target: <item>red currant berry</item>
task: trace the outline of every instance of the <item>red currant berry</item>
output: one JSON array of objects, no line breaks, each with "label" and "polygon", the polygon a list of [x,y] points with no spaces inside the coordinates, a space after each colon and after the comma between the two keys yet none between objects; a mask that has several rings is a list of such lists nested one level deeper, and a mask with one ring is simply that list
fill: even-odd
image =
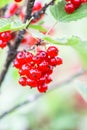
[{"label": "red currant berry", "polygon": [[37,87],[39,92],[42,93],[47,91],[48,87],[47,85],[42,85],[44,86],[39,86]]},{"label": "red currant berry", "polygon": [[81,3],[86,3],[87,1],[87,0],[81,0]]},{"label": "red currant berry", "polygon": [[46,51],[38,51],[37,56],[38,57],[42,60],[41,61],[49,59],[48,58],[48,56]]},{"label": "red currant berry", "polygon": [[45,77],[45,83],[48,84],[52,81],[51,77],[48,75],[50,74],[46,74]]},{"label": "red currant berry", "polygon": [[28,62],[32,62],[33,60],[32,61],[33,55],[33,54],[29,52],[26,52],[25,55],[25,59],[26,57],[25,61]]},{"label": "red currant berry", "polygon": [[14,67],[18,69],[20,69],[22,66],[23,65],[19,63],[18,60],[15,59],[13,62]]},{"label": "red currant berry", "polygon": [[30,69],[29,74],[30,79],[31,79],[35,80],[40,78],[41,76],[41,71],[40,71],[37,69]]},{"label": "red currant berry", "polygon": [[61,58],[60,57],[56,57],[56,59],[57,65],[61,65],[63,62]]},{"label": "red currant berry", "polygon": [[19,82],[20,85],[25,86],[27,85],[27,78],[25,77],[20,77]]},{"label": "red currant berry", "polygon": [[81,0],[71,0],[72,4],[74,5],[75,9],[79,8],[81,4]]},{"label": "red currant berry", "polygon": [[2,48],[2,49],[7,46],[7,42],[2,42],[4,41],[0,40],[0,48]]},{"label": "red currant berry", "polygon": [[21,51],[17,53],[16,57],[17,61],[21,64],[25,63],[25,52],[23,51]]},{"label": "red currant berry", "polygon": [[51,66],[56,66],[57,65],[57,61],[55,57],[54,58],[50,58],[49,63]]},{"label": "red currant berry", "polygon": [[33,59],[32,57],[34,64],[38,64],[37,65],[41,63],[42,61],[40,57],[38,56],[33,56]]},{"label": "red currant berry", "polygon": [[27,64],[23,64],[21,68],[21,73],[27,76],[29,75],[30,65],[26,63]]},{"label": "red currant berry", "polygon": [[42,62],[38,65],[38,69],[42,71],[47,71],[48,69],[48,62],[44,61]]},{"label": "red currant berry", "polygon": [[48,56],[53,57],[57,56],[58,54],[58,49],[54,46],[50,46],[49,48],[48,46],[47,52]]},{"label": "red currant berry", "polygon": [[37,81],[37,85],[40,86],[41,86],[45,83],[45,79],[46,80],[44,76],[42,77]]},{"label": "red currant berry", "polygon": [[29,85],[31,87],[36,87],[37,86],[37,82],[36,81],[29,78],[27,80],[27,85]]},{"label": "red currant berry", "polygon": [[11,38],[11,35],[9,31],[8,32],[4,32],[0,34],[0,39],[4,41],[4,42],[8,42]]},{"label": "red currant berry", "polygon": [[65,5],[65,9],[66,13],[70,14],[74,12],[75,10],[75,8],[73,4],[72,3],[68,3]]},{"label": "red currant berry", "polygon": [[22,0],[15,0],[15,2],[22,2]]}]

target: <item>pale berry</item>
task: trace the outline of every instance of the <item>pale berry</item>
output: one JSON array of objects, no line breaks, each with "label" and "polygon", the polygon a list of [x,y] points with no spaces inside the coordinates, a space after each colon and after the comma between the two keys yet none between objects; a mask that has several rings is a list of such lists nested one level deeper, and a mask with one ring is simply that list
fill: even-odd
[{"label": "pale berry", "polygon": [[18,4],[14,3],[13,5],[12,3],[8,9],[8,12],[10,16],[14,15],[19,7]]}]

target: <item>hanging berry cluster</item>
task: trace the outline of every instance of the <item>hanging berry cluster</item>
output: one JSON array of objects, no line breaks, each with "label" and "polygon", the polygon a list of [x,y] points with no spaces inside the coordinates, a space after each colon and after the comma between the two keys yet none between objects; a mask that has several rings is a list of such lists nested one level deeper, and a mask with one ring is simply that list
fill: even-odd
[{"label": "hanging berry cluster", "polygon": [[66,2],[65,9],[66,13],[71,14],[72,13],[81,6],[82,3],[86,3],[87,1],[87,0],[66,0],[67,4]]},{"label": "hanging berry cluster", "polygon": [[19,80],[19,84],[23,85],[21,86],[25,86],[27,85],[31,87],[31,88],[35,88],[35,86],[38,90],[38,91],[42,93],[47,91],[48,87],[48,85],[52,80],[50,76],[52,74],[53,70],[54,67],[59,65],[62,64],[62,59],[56,55],[58,55],[58,50],[55,46],[51,46],[49,47],[48,47],[47,51],[42,50],[38,51],[37,52],[35,55],[30,52],[24,51],[22,51],[18,52],[14,61],[13,64],[18,70],[20,75],[21,76]]},{"label": "hanging berry cluster", "polygon": [[8,42],[9,42],[10,39],[11,41],[11,36],[10,31],[5,31],[7,32],[1,32],[0,35],[0,48],[2,48],[6,47]]}]

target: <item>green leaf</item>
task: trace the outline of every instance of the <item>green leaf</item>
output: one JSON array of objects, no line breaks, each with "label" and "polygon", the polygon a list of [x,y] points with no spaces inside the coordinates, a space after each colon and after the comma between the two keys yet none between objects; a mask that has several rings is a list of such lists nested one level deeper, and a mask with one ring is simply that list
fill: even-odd
[{"label": "green leaf", "polygon": [[70,46],[74,48],[77,52],[79,55],[82,62],[84,68],[87,69],[87,41],[82,41],[79,37],[73,36],[72,37],[67,39],[68,38],[56,39],[55,39],[47,35],[45,35],[39,32],[35,32],[34,34],[31,34],[38,38],[40,38],[44,40],[49,43],[59,45]]},{"label": "green leaf", "polygon": [[75,87],[80,94],[87,103],[87,84],[83,82],[78,80],[78,81],[75,82]]},{"label": "green leaf", "polygon": [[0,0],[0,8],[4,7],[4,6],[14,0]]},{"label": "green leaf", "polygon": [[27,23],[26,24],[22,23],[22,21],[16,16],[12,16],[14,17],[6,18],[1,18],[0,21],[0,32],[11,30],[16,31],[17,30],[24,29],[25,28]]},{"label": "green leaf", "polygon": [[[77,44],[70,44],[77,52],[79,55],[83,65],[86,70],[87,68],[87,41],[83,41],[79,39],[77,42]],[[69,46],[69,43],[68,44]]]},{"label": "green leaf", "polygon": [[62,2],[58,2],[58,4],[56,4],[50,8],[50,11],[54,18],[59,21],[62,22],[66,22],[75,21],[79,19],[83,18],[87,16],[87,4],[86,3],[81,5],[76,11],[75,9],[75,12],[71,14],[67,14],[64,9],[65,3],[66,5],[65,1],[60,1]]},{"label": "green leaf", "polygon": [[47,28],[46,30],[43,26],[39,25],[31,25],[28,27],[42,32],[47,32]]},{"label": "green leaf", "polygon": [[65,39],[53,39],[48,36],[44,36],[43,39],[44,40],[50,43],[59,45],[63,45],[68,46],[66,45],[73,47],[77,52],[82,62],[83,67],[86,69],[87,69],[87,41],[82,41],[79,37],[73,36],[71,38],[67,39],[63,38]]}]

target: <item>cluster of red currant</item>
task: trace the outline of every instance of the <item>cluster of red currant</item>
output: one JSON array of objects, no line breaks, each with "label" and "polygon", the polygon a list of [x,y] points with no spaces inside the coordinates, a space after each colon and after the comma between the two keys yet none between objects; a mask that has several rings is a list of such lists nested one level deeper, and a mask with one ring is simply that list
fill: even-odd
[{"label": "cluster of red currant", "polygon": [[37,53],[35,55],[30,52],[24,51],[22,51],[18,52],[14,61],[13,64],[18,70],[20,75],[21,76],[19,80],[19,84],[23,85],[21,86],[25,86],[27,85],[31,87],[31,88],[35,88],[35,86],[38,90],[38,91],[42,93],[47,91],[48,87],[47,83],[48,85],[52,80],[50,76],[52,74],[53,70],[54,67],[58,65],[62,64],[62,59],[59,57],[57,57],[58,53],[58,49],[54,46],[49,46],[51,47],[48,47],[47,51],[41,50],[37,51]]},{"label": "cluster of red currant", "polygon": [[5,31],[7,32],[1,32],[0,35],[0,48],[2,48],[6,47],[8,42],[9,42],[10,39],[11,41],[11,36],[10,31]]},{"label": "cluster of red currant", "polygon": [[87,1],[87,0],[66,0],[66,2],[69,2],[65,5],[65,9],[66,13],[71,14],[72,13],[81,6],[82,3],[86,3]]}]

